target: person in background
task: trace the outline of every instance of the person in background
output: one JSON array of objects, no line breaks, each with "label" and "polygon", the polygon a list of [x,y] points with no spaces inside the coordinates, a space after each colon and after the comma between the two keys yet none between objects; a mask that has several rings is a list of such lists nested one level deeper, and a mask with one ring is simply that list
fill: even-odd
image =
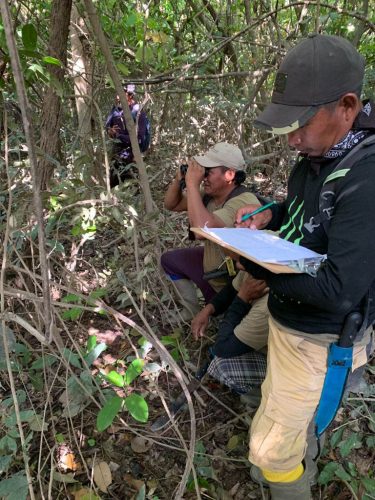
[{"label": "person in background", "polygon": [[[126,127],[123,110],[121,106],[119,96],[116,96],[116,102],[106,120],[105,127],[108,135],[112,140],[112,149],[110,155],[110,186],[114,187],[127,178],[129,178],[129,165],[134,162],[134,157],[131,145],[129,133]],[[135,84],[128,84],[124,89],[129,108],[135,123],[138,119],[137,126],[137,136],[141,151],[145,151],[144,146],[148,131],[148,120],[146,114],[135,100]]]},{"label": "person in background", "polygon": [[[222,142],[212,147],[203,155],[195,155],[188,162],[185,177],[178,167],[175,177],[169,185],[165,195],[164,203],[166,209],[177,212],[187,211],[191,227],[233,227],[236,212],[240,207],[249,203],[256,203],[260,205],[255,195],[242,185],[245,179],[245,163],[241,150],[233,144]],[[182,306],[181,316],[183,320],[190,321],[200,310],[196,287],[200,289],[206,303],[220,290],[224,287],[230,278],[226,264],[228,260],[220,247],[206,239],[203,245],[179,249],[169,250],[162,255],[161,260],[162,267],[173,283],[179,295],[179,300]],[[187,189],[182,189],[182,180]]]}]

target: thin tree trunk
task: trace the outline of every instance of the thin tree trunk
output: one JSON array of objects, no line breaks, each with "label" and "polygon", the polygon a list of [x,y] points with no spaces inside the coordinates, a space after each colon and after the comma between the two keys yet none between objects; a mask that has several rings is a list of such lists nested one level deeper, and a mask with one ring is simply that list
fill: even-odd
[{"label": "thin tree trunk", "polygon": [[[357,48],[358,48],[362,35],[363,35],[367,28],[366,23],[362,20],[358,20],[352,41],[353,45]],[[368,0],[363,0],[362,10],[358,8],[358,10],[363,14],[364,18],[368,17],[369,8],[369,4]]]},{"label": "thin tree trunk", "polygon": [[[52,82],[46,93],[43,103],[41,122],[41,131],[40,148],[44,156],[39,162],[38,169],[38,182],[41,190],[46,189],[53,174],[54,166],[54,159],[58,150],[61,112],[61,99],[56,92]],[[70,16],[72,4],[72,0],[53,0],[51,10],[50,37],[48,51],[49,55],[61,61],[63,66],[51,65],[50,70],[53,79],[62,85],[66,66]]]},{"label": "thin tree trunk", "polygon": [[[95,153],[92,142],[94,114],[93,99],[93,73],[92,52],[89,33],[84,20],[78,11],[77,7],[73,4],[72,8],[71,23],[71,31],[70,35],[72,59],[72,74],[74,85],[74,91],[78,122],[78,133],[81,149],[87,158],[86,166],[89,170],[86,176],[88,183],[103,183],[104,175],[103,161],[101,151],[97,150]],[[102,126],[101,120],[98,127]]]},{"label": "thin tree trunk", "polygon": [[91,144],[92,130],[92,105],[91,107],[92,95],[91,62],[89,53],[85,43],[87,39],[86,27],[75,5],[72,6],[71,26],[71,32],[70,36],[72,57],[72,70],[74,85],[75,102],[77,111],[78,121],[78,134],[80,139],[82,151],[93,159],[93,149]]},{"label": "thin tree trunk", "polygon": [[0,3],[1,16],[2,16],[12,69],[17,91],[19,104],[21,109],[24,128],[28,151],[33,188],[33,198],[35,214],[38,230],[38,237],[39,259],[42,279],[43,295],[43,310],[45,334],[49,341],[53,341],[53,318],[51,308],[49,274],[49,264],[45,247],[45,238],[43,216],[41,198],[39,187],[37,180],[37,167],[36,152],[31,115],[31,111],[25,88],[22,70],[11,21],[9,5],[6,1],[2,0]]}]

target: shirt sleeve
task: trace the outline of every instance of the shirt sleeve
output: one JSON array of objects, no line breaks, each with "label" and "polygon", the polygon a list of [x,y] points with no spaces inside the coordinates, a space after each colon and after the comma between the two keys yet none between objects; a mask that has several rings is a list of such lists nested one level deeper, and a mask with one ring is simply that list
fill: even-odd
[{"label": "shirt sleeve", "polygon": [[233,286],[232,283],[228,283],[225,287],[216,294],[208,303],[212,304],[215,310],[214,316],[222,314],[227,310],[235,297],[237,292]]},{"label": "shirt sleeve", "polygon": [[255,204],[260,205],[259,201],[254,194],[249,192],[246,192],[234,197],[229,200],[225,203],[223,207],[213,212],[216,217],[220,218],[223,222],[225,227],[233,227],[237,210],[243,206],[249,204]]},{"label": "shirt sleeve", "polygon": [[106,130],[111,127],[112,127],[113,118],[113,114],[114,108],[112,108],[112,109],[108,116],[107,117],[105,124],[105,128]]},{"label": "shirt sleeve", "polygon": [[234,333],[235,328],[249,312],[251,308],[250,304],[245,302],[238,297],[235,297],[227,311],[227,312],[224,318],[220,323],[218,330],[216,341],[212,349],[214,354],[223,358],[228,358],[246,353],[252,350],[252,348],[237,338]]}]

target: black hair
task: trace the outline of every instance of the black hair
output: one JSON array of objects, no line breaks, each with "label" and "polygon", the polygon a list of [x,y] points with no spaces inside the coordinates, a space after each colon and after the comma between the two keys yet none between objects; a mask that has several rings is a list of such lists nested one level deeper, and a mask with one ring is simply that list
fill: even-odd
[{"label": "black hair", "polygon": [[[236,185],[240,185],[241,184],[245,181],[246,177],[246,172],[242,170],[235,170],[234,184]],[[223,173],[227,171],[227,170],[231,170],[231,168],[222,166],[221,169]]]},{"label": "black hair", "polygon": [[245,181],[246,177],[246,172],[242,170],[238,170],[235,172],[235,176],[234,181],[235,185],[240,185]]}]

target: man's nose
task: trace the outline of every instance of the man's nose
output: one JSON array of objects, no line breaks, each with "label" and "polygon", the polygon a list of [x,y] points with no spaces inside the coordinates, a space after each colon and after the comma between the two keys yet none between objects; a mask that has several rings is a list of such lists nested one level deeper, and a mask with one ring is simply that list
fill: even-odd
[{"label": "man's nose", "polygon": [[301,136],[298,129],[297,130],[292,132],[288,133],[288,143],[290,147],[294,147],[294,148],[301,144]]}]

